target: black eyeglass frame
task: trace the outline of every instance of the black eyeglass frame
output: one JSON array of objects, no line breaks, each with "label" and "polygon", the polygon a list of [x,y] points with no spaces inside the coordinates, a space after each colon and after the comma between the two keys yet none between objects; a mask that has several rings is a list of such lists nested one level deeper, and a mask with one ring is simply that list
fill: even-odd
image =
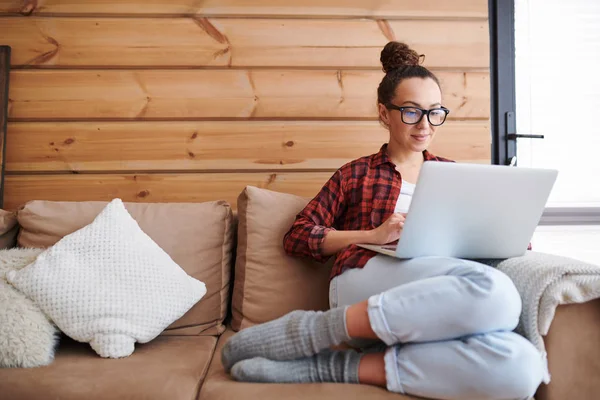
[{"label": "black eyeglass frame", "polygon": [[[400,111],[401,113],[402,122],[406,124],[413,125],[420,123],[424,115],[427,115],[427,119],[429,123],[433,126],[440,126],[445,123],[448,114],[449,114],[450,110],[445,107],[439,107],[433,108],[428,110],[413,106],[397,106],[393,104],[389,103],[386,104],[386,108]],[[408,122],[404,121],[404,116],[402,111],[406,109],[415,109],[421,111],[421,117],[415,122]],[[431,121],[429,116],[431,112],[438,110],[442,110],[445,114],[444,120],[439,124],[433,124]]]}]

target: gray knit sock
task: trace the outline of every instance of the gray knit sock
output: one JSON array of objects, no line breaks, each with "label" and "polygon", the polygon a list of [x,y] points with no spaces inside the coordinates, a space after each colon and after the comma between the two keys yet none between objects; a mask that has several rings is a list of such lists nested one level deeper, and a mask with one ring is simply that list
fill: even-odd
[{"label": "gray knit sock", "polygon": [[234,365],[230,372],[232,376],[236,381],[273,383],[302,383],[325,382],[348,383],[359,383],[358,373],[361,354],[353,350],[339,351],[326,351],[313,356],[289,361],[274,361],[259,357],[240,361]]},{"label": "gray knit sock", "polygon": [[262,357],[272,360],[290,360],[312,356],[323,350],[346,341],[350,339],[347,332],[345,318],[347,307],[339,307],[324,312],[306,311],[300,310],[291,312],[278,319],[242,330],[230,338],[222,350],[222,359],[223,365],[227,372],[237,361],[258,357]]}]

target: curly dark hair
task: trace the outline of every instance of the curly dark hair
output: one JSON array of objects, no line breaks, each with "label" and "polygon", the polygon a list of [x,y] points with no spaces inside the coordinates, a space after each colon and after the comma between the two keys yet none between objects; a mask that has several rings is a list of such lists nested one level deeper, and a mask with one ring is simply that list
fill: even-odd
[{"label": "curly dark hair", "polygon": [[388,42],[381,52],[380,60],[382,65],[382,69],[386,74],[379,85],[378,90],[378,102],[385,105],[390,103],[395,94],[395,90],[400,83],[405,79],[410,78],[432,78],[437,84],[441,88],[438,78],[430,71],[425,67],[420,64],[424,56],[411,49],[407,44],[395,41]]}]

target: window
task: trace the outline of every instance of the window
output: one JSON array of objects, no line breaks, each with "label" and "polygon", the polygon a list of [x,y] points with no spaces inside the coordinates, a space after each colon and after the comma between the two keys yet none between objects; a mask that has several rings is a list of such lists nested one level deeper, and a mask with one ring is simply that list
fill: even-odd
[{"label": "window", "polygon": [[544,139],[518,139],[516,150],[518,167],[557,168],[559,174],[547,204],[546,212],[532,239],[534,250],[568,256],[600,265],[600,252],[597,245],[600,241],[600,162],[595,158],[600,149],[600,3],[596,0],[515,0],[514,18],[516,126],[517,134],[544,134]]},{"label": "window", "polygon": [[[600,152],[600,72],[600,2],[596,0],[489,0],[492,101],[492,163],[506,165],[516,156],[517,167],[555,168],[560,172],[537,230],[531,240],[534,250],[567,256],[600,265],[600,190],[600,161],[596,161],[596,154]],[[544,139],[513,138],[514,133],[518,135],[544,135]]]},{"label": "window", "polygon": [[515,0],[515,60],[516,120],[517,132],[523,134],[543,134],[545,139],[519,139],[517,145],[517,162],[519,166],[558,168],[559,174],[548,203],[547,207],[600,207],[600,162],[595,158],[600,150],[600,3],[596,0]]}]

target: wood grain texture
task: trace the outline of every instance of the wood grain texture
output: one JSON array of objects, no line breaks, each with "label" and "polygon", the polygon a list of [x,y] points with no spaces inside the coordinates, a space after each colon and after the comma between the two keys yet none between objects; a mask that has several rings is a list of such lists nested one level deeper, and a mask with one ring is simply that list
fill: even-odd
[{"label": "wood grain texture", "polygon": [[[376,152],[389,139],[389,132],[374,121],[287,121],[283,122],[263,121],[215,121],[209,122],[131,122],[11,123],[8,130],[7,171],[14,173],[20,172],[95,171],[127,171],[238,170],[335,169],[356,158]],[[449,121],[437,131],[431,150],[435,154],[460,161],[490,163],[490,127],[486,121]]]},{"label": "wood grain texture", "polygon": [[486,0],[422,0],[417,2],[413,0],[384,0],[378,1],[356,0],[298,0],[292,1],[270,0],[255,0],[251,2],[244,0],[206,0],[202,1],[192,0],[128,0],[116,2],[112,0],[88,0],[84,1],[68,0],[0,0],[0,13],[31,15],[54,15],[58,14],[77,15],[192,15],[198,14],[231,16],[244,15],[248,16],[339,17],[380,17],[403,18],[475,18],[486,19],[488,15]]},{"label": "wood grain texture", "polygon": [[402,40],[425,56],[424,65],[433,68],[479,69],[488,70],[489,63],[488,21],[443,21],[421,20],[392,21],[384,20],[330,20],[230,18],[40,18],[0,18],[0,32],[5,32],[3,42],[13,47],[13,66],[74,67],[195,67],[199,66],[270,67],[381,68],[379,58],[382,47],[390,40]]},{"label": "wood grain texture", "polygon": [[377,122],[376,91],[383,75],[379,62],[380,49],[390,40],[402,40],[426,56],[424,64],[437,74],[443,85],[443,104],[451,109],[448,123],[439,130],[431,152],[463,162],[490,162],[490,101],[488,21],[487,0],[381,0],[312,0],[294,1],[266,0],[126,0],[117,2],[110,0],[0,0],[0,30],[3,42],[14,47],[8,107],[7,170],[4,199],[6,209],[14,209],[32,199],[80,201],[121,199],[139,202],[197,202],[224,199],[234,206],[243,187],[251,185],[312,198],[336,169],[349,160],[377,151],[389,134]]},{"label": "wood grain texture", "polygon": [[242,174],[230,173],[184,174],[140,174],[66,175],[6,176],[5,209],[14,210],[26,202],[34,199],[60,201],[86,201],[91,200],[108,201],[117,197],[130,202],[200,202],[216,200],[226,200],[235,208],[237,198],[246,185],[250,185],[307,197],[313,197],[332,174],[328,172],[306,172],[302,173],[248,173]]},{"label": "wood grain texture", "polygon": [[[137,119],[254,118],[339,118],[376,119],[376,90],[384,74],[378,71],[284,70],[88,70],[63,71],[20,70],[11,72],[9,120],[34,120]],[[443,104],[451,110],[449,119],[488,119],[490,112],[489,73],[438,72],[444,94]]]}]

